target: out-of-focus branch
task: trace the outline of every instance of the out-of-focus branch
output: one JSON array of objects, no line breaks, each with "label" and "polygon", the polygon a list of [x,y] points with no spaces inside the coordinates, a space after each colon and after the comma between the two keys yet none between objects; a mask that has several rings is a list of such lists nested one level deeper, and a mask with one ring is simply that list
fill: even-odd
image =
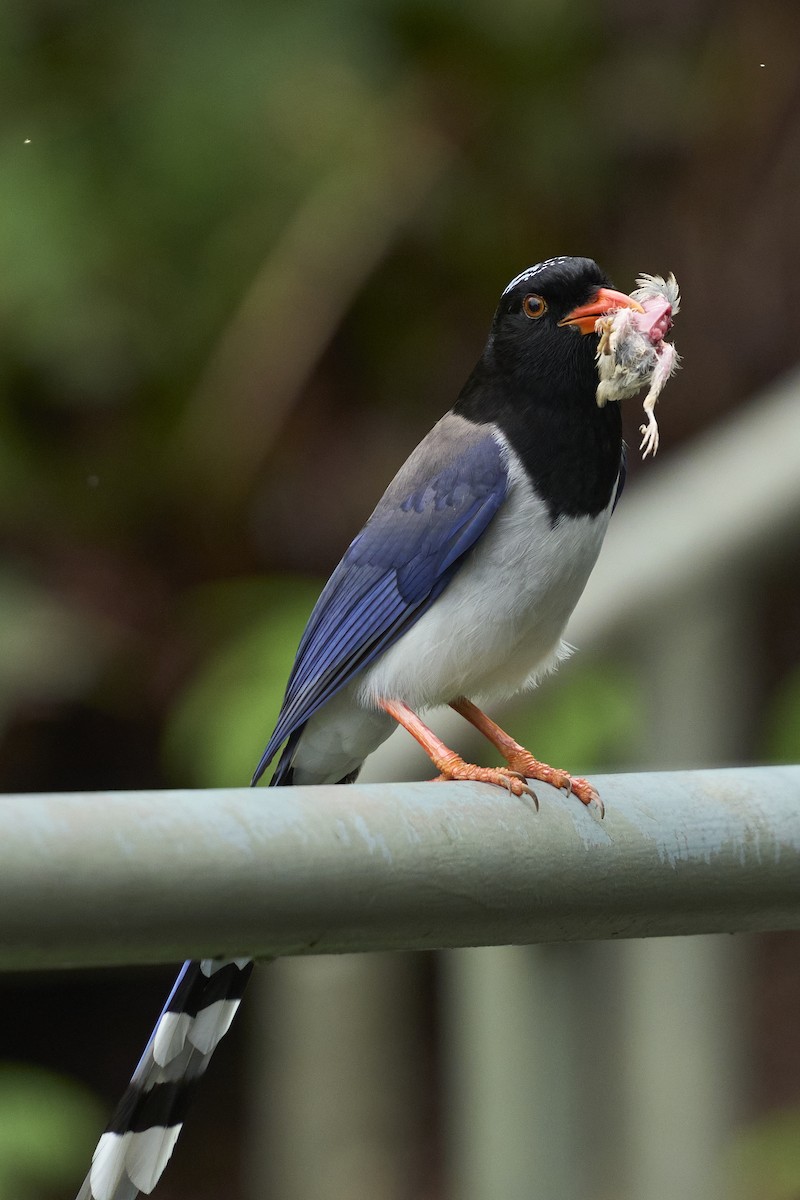
[{"label": "out-of-focus branch", "polygon": [[232,505],[246,495],[282,423],[361,287],[453,161],[454,148],[431,129],[398,117],[381,148],[366,161],[352,163],[333,174],[306,201],[261,266],[219,342],[177,431],[177,443],[170,459],[184,462],[190,482],[212,490],[222,506]]}]

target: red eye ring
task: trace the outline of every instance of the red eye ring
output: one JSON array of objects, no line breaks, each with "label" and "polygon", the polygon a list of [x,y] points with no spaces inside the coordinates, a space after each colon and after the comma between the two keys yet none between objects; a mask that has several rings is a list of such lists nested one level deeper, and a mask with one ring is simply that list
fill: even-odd
[{"label": "red eye ring", "polygon": [[547,303],[542,296],[535,294],[529,294],[524,297],[522,304],[523,311],[528,318],[534,320],[541,318],[547,312],[548,308]]}]

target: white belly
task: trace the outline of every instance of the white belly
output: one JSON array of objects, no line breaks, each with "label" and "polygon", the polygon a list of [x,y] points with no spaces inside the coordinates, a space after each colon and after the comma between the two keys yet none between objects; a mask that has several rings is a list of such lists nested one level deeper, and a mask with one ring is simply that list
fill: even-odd
[{"label": "white belly", "polygon": [[371,707],[381,698],[402,699],[414,709],[443,705],[461,695],[484,701],[508,696],[532,684],[568,652],[561,639],[568,620],[584,588],[599,553],[612,506],[596,517],[560,518],[553,528],[545,505],[516,479],[505,504],[444,593],[401,639],[363,672],[357,687],[358,702]]}]

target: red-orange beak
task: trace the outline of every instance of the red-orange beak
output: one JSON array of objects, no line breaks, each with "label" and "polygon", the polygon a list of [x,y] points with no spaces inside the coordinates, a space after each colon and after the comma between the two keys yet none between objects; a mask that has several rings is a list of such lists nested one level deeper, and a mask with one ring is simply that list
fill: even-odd
[{"label": "red-orange beak", "polygon": [[588,334],[594,332],[597,319],[621,308],[629,308],[640,313],[644,312],[643,306],[629,296],[613,289],[600,287],[591,301],[574,309],[564,318],[558,322],[559,326],[572,326],[580,330],[581,334]]}]

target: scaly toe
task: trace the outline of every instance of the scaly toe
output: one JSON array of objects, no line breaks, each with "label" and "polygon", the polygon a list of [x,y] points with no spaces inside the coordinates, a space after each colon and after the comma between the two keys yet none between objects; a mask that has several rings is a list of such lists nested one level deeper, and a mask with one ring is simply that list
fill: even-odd
[{"label": "scaly toe", "polygon": [[605,810],[603,802],[598,792],[589,781],[581,777],[575,777],[570,779],[570,786],[569,790],[587,807],[594,807],[599,811],[600,819],[604,818]]},{"label": "scaly toe", "polygon": [[444,768],[441,775],[437,777],[437,781],[454,780],[482,782],[505,788],[510,793],[519,797],[526,795],[532,798],[538,810],[538,798],[527,782],[523,773],[515,769],[507,767],[483,767],[457,760],[443,764]]},{"label": "scaly toe", "polygon": [[536,759],[526,751],[513,756],[509,761],[511,768],[524,775],[526,779],[532,779],[543,782],[574,795],[585,805],[596,807],[602,819],[604,815],[604,805],[596,790],[585,778],[572,776],[565,770],[554,768]]},{"label": "scaly toe", "polygon": [[554,768],[536,759],[528,752],[524,751],[509,758],[509,766],[527,779],[534,779],[548,784],[558,789],[571,789],[572,778],[567,771]]}]

